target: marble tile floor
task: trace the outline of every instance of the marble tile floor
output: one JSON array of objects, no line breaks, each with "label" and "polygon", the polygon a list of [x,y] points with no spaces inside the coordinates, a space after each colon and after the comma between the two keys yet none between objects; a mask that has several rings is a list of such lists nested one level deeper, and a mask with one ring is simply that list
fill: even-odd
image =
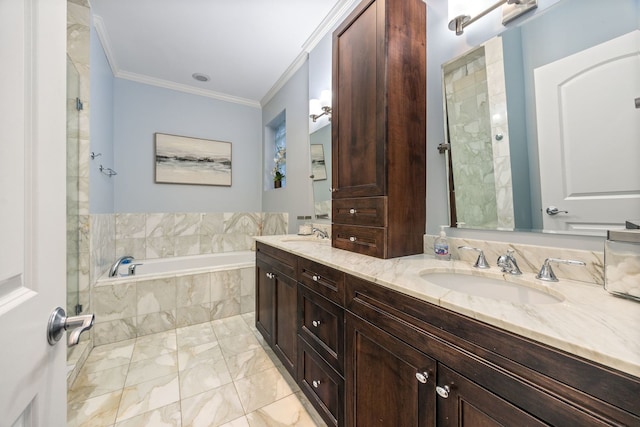
[{"label": "marble tile floor", "polygon": [[75,381],[68,391],[68,427],[180,427],[221,426],[225,427],[326,426],[274,354],[254,327],[254,314],[250,313],[93,348]]}]

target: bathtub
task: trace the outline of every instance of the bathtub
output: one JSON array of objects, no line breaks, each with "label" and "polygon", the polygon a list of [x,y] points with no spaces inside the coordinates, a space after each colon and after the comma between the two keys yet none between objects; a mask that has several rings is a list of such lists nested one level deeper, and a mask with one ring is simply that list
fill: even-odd
[{"label": "bathtub", "polygon": [[[238,251],[234,252],[146,260],[134,259],[133,263],[138,263],[135,275],[108,277],[106,272],[92,287],[90,300],[95,317],[95,324],[93,329],[94,345],[101,345],[189,326],[255,311],[255,251]],[[129,266],[125,264],[118,269],[121,274],[127,274]]]},{"label": "bathtub", "polygon": [[128,271],[130,264],[120,264],[118,271],[118,277],[108,277],[106,272],[99,281],[102,284],[109,281],[132,280],[143,280],[219,271],[241,268],[250,267],[255,264],[255,251],[241,251],[177,257],[154,259],[134,259],[132,263],[138,264],[135,269],[135,274],[132,276],[128,275]]}]

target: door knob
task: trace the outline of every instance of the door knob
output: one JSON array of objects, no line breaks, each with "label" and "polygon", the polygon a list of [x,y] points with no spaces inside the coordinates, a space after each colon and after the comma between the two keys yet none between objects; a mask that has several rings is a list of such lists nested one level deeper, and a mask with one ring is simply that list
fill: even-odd
[{"label": "door knob", "polygon": [[72,330],[68,338],[68,348],[78,344],[81,333],[92,328],[95,320],[95,314],[90,314],[77,316],[67,317],[65,311],[61,307],[57,307],[52,313],[49,319],[47,329],[47,336],[49,344],[52,345],[59,341],[64,331]]},{"label": "door knob", "polygon": [[567,213],[569,212],[565,210],[561,210],[554,206],[549,206],[548,208],[547,206],[546,212],[548,215],[553,216],[559,213]]}]

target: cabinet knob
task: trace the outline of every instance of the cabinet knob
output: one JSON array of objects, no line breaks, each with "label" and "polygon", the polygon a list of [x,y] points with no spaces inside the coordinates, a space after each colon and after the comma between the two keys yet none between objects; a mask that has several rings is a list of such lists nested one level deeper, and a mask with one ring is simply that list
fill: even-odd
[{"label": "cabinet knob", "polygon": [[352,237],[349,237],[349,240],[352,242],[354,242],[358,239],[354,236],[350,236]]},{"label": "cabinet knob", "polygon": [[312,320],[312,325],[317,328],[318,327],[321,325],[321,321],[319,320],[314,320],[313,322]]},{"label": "cabinet knob", "polygon": [[417,380],[421,383],[426,384],[428,380],[429,376],[428,372],[424,371],[426,372],[417,372],[415,375]]},{"label": "cabinet knob", "polygon": [[314,380],[313,379],[312,384],[314,388],[318,388],[320,386],[321,382],[320,380]]},{"label": "cabinet knob", "polygon": [[266,275],[267,278],[272,279],[275,277],[275,274],[271,273],[272,272],[267,272]]},{"label": "cabinet knob", "polygon": [[443,386],[438,386],[436,387],[436,391],[439,396],[443,398],[447,398],[449,397],[450,387],[447,385]]},{"label": "cabinet knob", "polygon": [[318,282],[320,280],[321,276],[317,275],[313,275],[312,278],[313,281]]},{"label": "cabinet knob", "polygon": [[352,207],[349,211],[349,212],[351,215],[355,215],[357,212],[357,210],[353,208]]}]

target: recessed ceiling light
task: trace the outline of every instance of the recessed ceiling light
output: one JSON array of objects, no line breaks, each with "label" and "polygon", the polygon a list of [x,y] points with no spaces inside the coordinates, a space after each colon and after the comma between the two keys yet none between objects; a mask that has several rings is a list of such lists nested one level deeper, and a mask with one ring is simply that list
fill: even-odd
[{"label": "recessed ceiling light", "polygon": [[202,82],[206,82],[210,80],[210,77],[207,75],[200,73],[195,73],[191,76],[196,80]]}]

